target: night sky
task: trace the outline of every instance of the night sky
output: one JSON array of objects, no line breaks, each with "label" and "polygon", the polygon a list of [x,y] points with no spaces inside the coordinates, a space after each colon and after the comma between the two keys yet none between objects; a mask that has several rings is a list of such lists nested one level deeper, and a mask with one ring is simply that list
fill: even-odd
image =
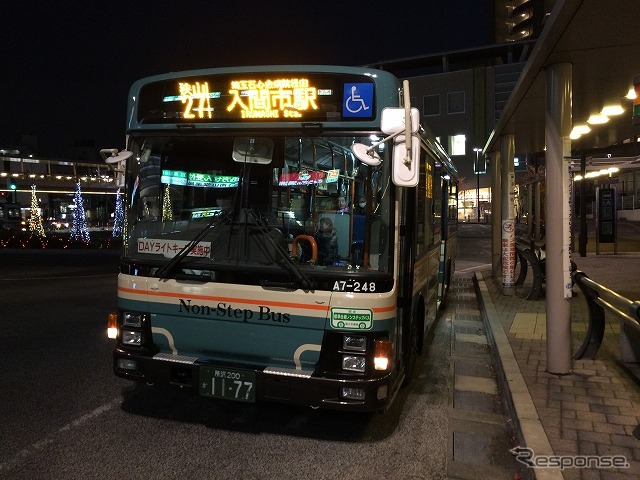
[{"label": "night sky", "polygon": [[124,148],[126,98],[130,85],[139,78],[160,73],[197,68],[268,64],[324,64],[357,65],[477,46],[487,44],[487,2],[480,0],[364,0],[302,0],[236,1],[200,0],[60,1],[2,0],[0,7],[0,58],[3,66],[0,75],[0,148],[19,146],[23,134],[38,135],[38,156],[49,158],[71,158],[76,140],[93,140],[97,148]]}]

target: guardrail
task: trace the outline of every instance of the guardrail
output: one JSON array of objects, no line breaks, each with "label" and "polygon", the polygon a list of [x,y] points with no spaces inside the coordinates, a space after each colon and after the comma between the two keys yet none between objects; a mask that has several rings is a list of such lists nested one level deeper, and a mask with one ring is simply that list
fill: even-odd
[{"label": "guardrail", "polygon": [[620,347],[620,357],[623,362],[640,363],[640,301],[632,301],[600,284],[592,280],[583,271],[574,271],[573,280],[585,295],[588,306],[589,320],[586,338],[574,356],[575,361],[582,358],[594,358],[604,338],[605,324],[605,309],[619,317],[621,323],[619,343]]}]

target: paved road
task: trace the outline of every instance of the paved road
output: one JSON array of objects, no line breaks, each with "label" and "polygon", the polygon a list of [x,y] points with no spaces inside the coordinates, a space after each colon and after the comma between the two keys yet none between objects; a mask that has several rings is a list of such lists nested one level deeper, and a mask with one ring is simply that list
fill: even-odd
[{"label": "paved road", "polygon": [[250,405],[212,401],[173,388],[138,386],[114,376],[111,369],[111,341],[105,337],[106,315],[114,306],[118,256],[107,252],[0,252],[0,352],[0,478],[15,479],[121,478],[310,479],[368,479],[374,477],[394,479],[514,478],[514,463],[507,450],[514,445],[502,396],[495,385],[495,372],[470,278],[470,271],[489,262],[490,230],[485,224],[461,228],[458,268],[469,272],[456,275],[449,304],[442,313],[428,351],[419,362],[415,382],[401,390],[391,409],[383,415],[354,415],[269,404]]},{"label": "paved road", "polygon": [[4,251],[0,255],[0,318],[2,359],[0,366],[0,479],[129,478],[215,478],[272,479],[293,478],[362,478],[383,477],[392,479],[445,478],[448,443],[448,409],[450,392],[448,351],[452,336],[446,330],[431,344],[431,353],[419,364],[419,376],[409,387],[402,390],[391,410],[383,415],[348,415],[268,404],[255,405],[215,402],[172,389],[138,387],[111,374],[110,342],[105,335],[106,313],[115,306],[116,256],[75,253],[8,256]]}]

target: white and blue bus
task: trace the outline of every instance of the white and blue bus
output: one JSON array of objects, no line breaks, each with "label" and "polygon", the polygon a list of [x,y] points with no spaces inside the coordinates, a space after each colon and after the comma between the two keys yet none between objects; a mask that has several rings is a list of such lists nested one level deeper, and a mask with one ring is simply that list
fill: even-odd
[{"label": "white and blue bus", "polygon": [[204,396],[245,402],[268,401],[352,411],[383,411],[390,405],[399,387],[410,381],[416,360],[437,317],[454,265],[457,213],[457,173],[447,154],[427,130],[419,125],[417,111],[408,105],[408,88],[389,73],[367,68],[320,66],[267,66],[209,69],[159,75],[136,81],[129,92],[127,116],[127,149],[107,161],[114,163],[125,192],[125,216],[121,265],[118,281],[118,311],[109,315],[109,336],[116,339],[113,364],[117,376],[143,382],[176,385]]}]

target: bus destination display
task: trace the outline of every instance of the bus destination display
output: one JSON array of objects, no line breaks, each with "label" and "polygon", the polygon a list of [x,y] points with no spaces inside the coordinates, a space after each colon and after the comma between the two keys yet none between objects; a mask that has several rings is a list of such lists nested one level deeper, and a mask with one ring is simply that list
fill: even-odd
[{"label": "bus destination display", "polygon": [[140,124],[173,123],[204,123],[266,121],[327,121],[370,120],[376,117],[373,80],[366,76],[342,74],[270,74],[247,74],[243,76],[219,75],[209,75],[162,81],[149,84],[141,87],[137,119]]}]

